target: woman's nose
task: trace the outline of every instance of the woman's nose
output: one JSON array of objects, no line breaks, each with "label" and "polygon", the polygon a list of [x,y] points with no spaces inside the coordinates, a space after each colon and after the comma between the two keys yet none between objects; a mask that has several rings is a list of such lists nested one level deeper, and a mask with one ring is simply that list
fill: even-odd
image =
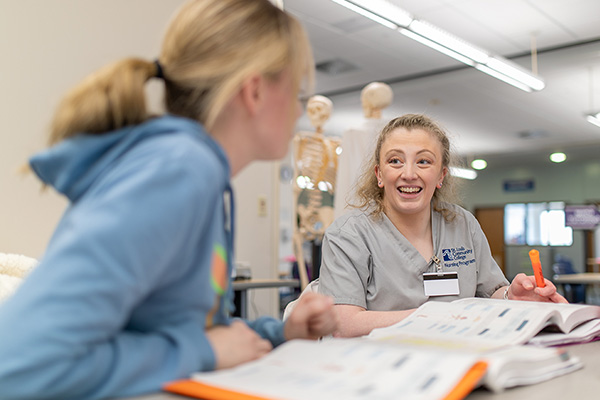
[{"label": "woman's nose", "polygon": [[415,165],[411,163],[406,163],[402,169],[402,177],[405,179],[414,179],[418,176],[417,175],[416,173],[417,169]]}]

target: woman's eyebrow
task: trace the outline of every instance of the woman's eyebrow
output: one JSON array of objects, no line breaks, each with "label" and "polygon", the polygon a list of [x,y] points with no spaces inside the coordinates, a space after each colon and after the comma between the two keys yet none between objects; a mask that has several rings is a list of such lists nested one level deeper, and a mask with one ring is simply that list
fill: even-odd
[{"label": "woman's eyebrow", "polygon": [[419,151],[418,150],[417,154],[428,153],[433,154],[431,155],[435,156],[435,152],[431,150],[427,149],[423,149]]},{"label": "woman's eyebrow", "polygon": [[385,154],[386,156],[397,153],[400,154],[404,154],[404,151],[401,149],[389,149]]},{"label": "woman's eyebrow", "polygon": [[[404,150],[400,149],[390,149],[383,155],[388,156],[389,156],[393,154],[405,154]],[[421,155],[424,153],[428,153],[432,155],[433,156],[435,156],[435,152],[432,150],[427,149],[424,149],[417,151],[416,155]]]}]

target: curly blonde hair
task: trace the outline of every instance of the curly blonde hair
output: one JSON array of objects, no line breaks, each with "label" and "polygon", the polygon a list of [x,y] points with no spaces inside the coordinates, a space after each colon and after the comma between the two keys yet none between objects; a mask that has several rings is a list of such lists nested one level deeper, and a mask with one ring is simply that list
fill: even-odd
[{"label": "curly blonde hair", "polygon": [[[451,151],[450,141],[446,132],[433,120],[424,114],[407,114],[390,120],[379,134],[373,154],[363,165],[356,187],[356,201],[348,204],[352,207],[365,210],[369,209],[372,216],[380,216],[384,209],[383,199],[385,190],[379,186],[375,172],[375,167],[379,165],[381,149],[391,132],[399,128],[408,130],[421,129],[427,131],[438,140],[442,149],[442,168],[450,168],[451,164],[456,165],[457,161]],[[450,208],[446,207],[446,203],[453,203],[458,200],[457,191],[457,181],[449,172],[444,179],[444,185],[434,191],[432,202],[434,209],[442,214],[446,220],[450,221],[455,218],[455,214]]]}]

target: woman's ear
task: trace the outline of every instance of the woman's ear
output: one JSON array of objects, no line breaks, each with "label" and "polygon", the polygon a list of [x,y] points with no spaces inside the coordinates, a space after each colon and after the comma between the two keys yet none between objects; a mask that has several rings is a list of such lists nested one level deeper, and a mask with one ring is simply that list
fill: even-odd
[{"label": "woman's ear", "polygon": [[380,170],[378,165],[377,164],[374,168],[375,176],[376,174],[377,183],[380,188],[383,187],[383,184],[381,175]]},{"label": "woman's ear", "polygon": [[445,177],[448,173],[449,171],[448,167],[443,167],[443,168],[440,180],[437,185],[437,187],[438,189],[442,187],[443,183],[443,181]]},{"label": "woman's ear", "polygon": [[260,109],[264,98],[265,80],[263,76],[259,74],[253,74],[244,80],[239,93],[242,104],[248,111],[250,115],[255,115]]}]

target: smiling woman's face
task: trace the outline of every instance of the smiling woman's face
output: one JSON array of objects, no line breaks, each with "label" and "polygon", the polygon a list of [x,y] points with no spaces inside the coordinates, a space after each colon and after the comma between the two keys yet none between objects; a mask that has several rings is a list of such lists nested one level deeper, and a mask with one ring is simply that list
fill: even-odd
[{"label": "smiling woman's face", "polygon": [[374,169],[378,180],[378,185],[384,189],[383,202],[386,214],[391,217],[390,213],[398,217],[408,214],[414,214],[429,213],[431,200],[436,189],[442,182],[448,170],[443,167],[442,156],[442,145],[434,135],[422,129],[412,129],[398,128],[388,134],[381,147],[379,163]]}]

